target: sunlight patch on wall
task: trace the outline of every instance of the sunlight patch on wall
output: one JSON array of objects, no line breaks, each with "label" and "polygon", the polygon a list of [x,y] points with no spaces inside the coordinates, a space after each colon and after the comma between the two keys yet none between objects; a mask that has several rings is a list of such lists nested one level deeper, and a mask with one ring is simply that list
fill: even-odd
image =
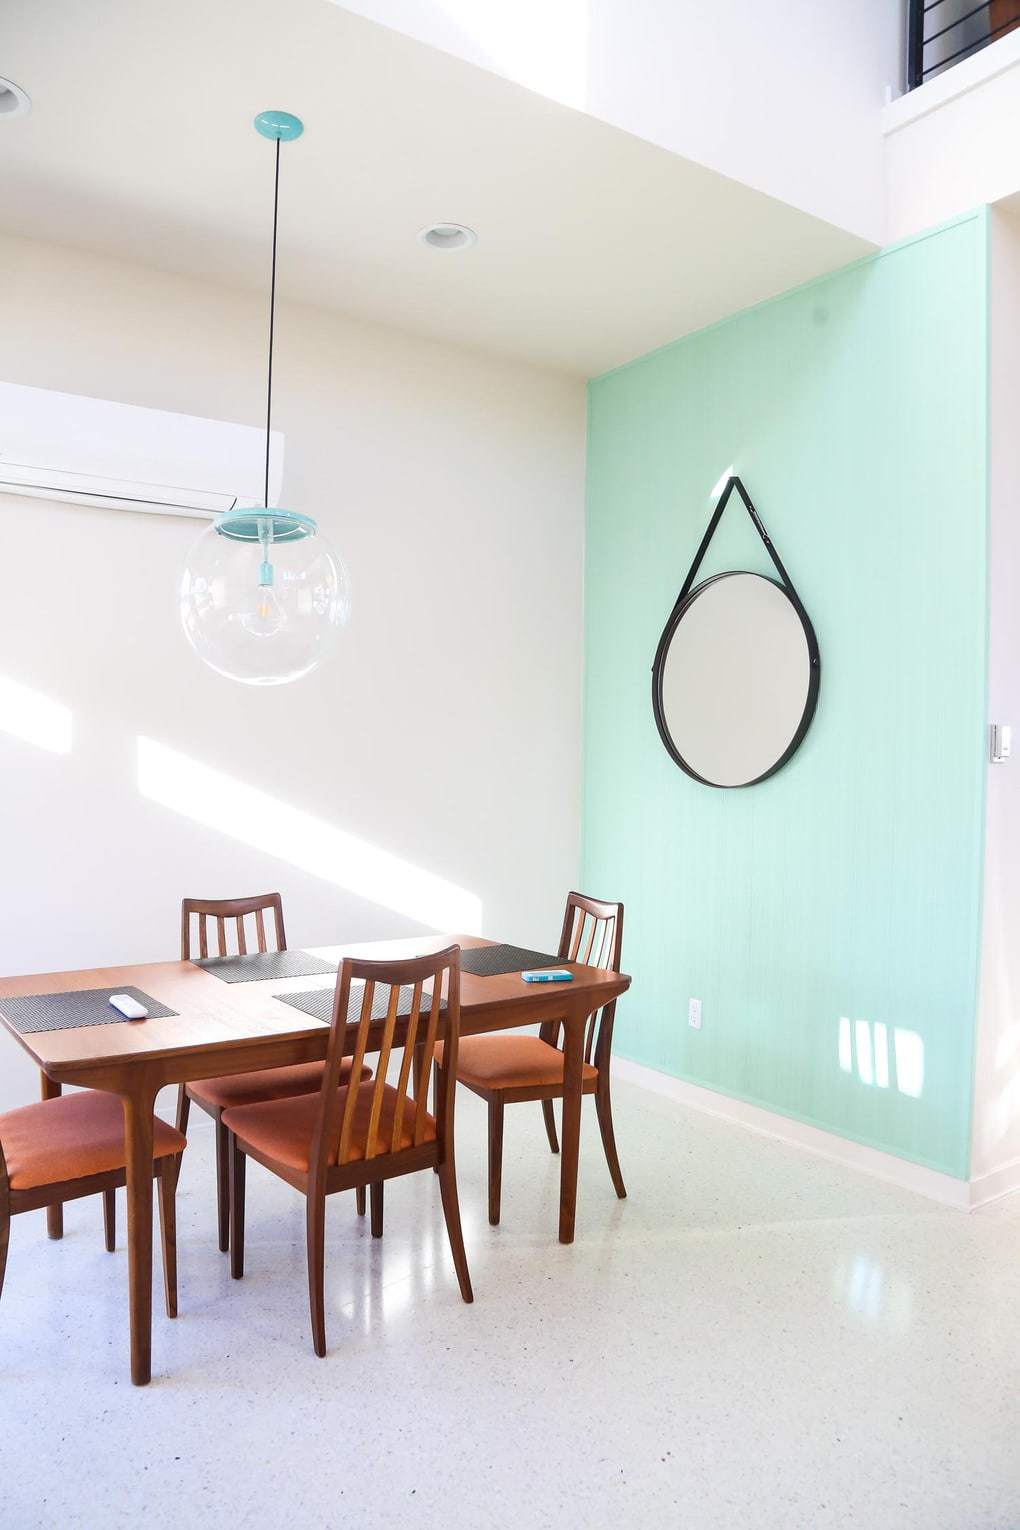
[{"label": "sunlight patch on wall", "polygon": [[69,708],[38,691],[6,677],[0,676],[0,731],[53,753],[70,753],[72,746],[72,714]]},{"label": "sunlight patch on wall", "polygon": [[443,932],[474,934],[481,932],[482,904],[476,895],[285,802],[147,737],[137,738],[137,784],[143,796],[245,844],[367,900]]},{"label": "sunlight patch on wall", "polygon": [[917,1032],[896,1028],[893,1032],[897,1086],[900,1092],[916,1098],[920,1097],[923,1091],[924,1079],[924,1041]]},{"label": "sunlight patch on wall", "polygon": [[917,1032],[899,1027],[893,1028],[890,1048],[888,1027],[883,1023],[858,1020],[851,1024],[849,1017],[841,1017],[838,1025],[837,1054],[841,1071],[856,1076],[863,1085],[885,1089],[891,1088],[912,1098],[921,1098],[924,1086],[924,1040]]}]

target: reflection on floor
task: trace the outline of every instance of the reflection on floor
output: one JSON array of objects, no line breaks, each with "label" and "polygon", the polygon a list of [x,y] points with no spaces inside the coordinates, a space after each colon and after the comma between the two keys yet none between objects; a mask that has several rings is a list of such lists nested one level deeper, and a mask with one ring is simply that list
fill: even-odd
[{"label": "reflection on floor", "polygon": [[436,1177],[427,1173],[388,1185],[386,1238],[374,1244],[350,1197],[332,1198],[328,1214],[328,1359],[314,1359],[307,1325],[302,1200],[253,1164],[249,1173],[247,1278],[234,1285],[215,1246],[211,1130],[196,1126],[180,1189],[180,1319],[166,1322],[157,1290],[153,1386],[141,1393],[127,1383],[124,1218],[116,1256],[104,1254],[99,1202],[69,1206],[63,1244],[47,1242],[43,1213],[16,1219],[0,1320],[4,1419],[3,1523],[12,1527],[221,1524],[243,1527],[606,1527],[649,1522],[685,1530],[814,1530],[850,1526],[879,1530],[1007,1530],[1020,1524],[1020,1452],[1017,1441],[1020,1310],[1020,1196],[969,1217],[620,1084],[616,1128],[631,1199],[615,1200],[587,1101],[577,1243],[569,1249],[555,1243],[557,1161],[548,1152],[539,1107],[507,1111],[502,1227],[485,1222],[484,1109],[468,1094],[458,1101],[462,1199],[476,1305],[462,1305],[443,1235]]}]

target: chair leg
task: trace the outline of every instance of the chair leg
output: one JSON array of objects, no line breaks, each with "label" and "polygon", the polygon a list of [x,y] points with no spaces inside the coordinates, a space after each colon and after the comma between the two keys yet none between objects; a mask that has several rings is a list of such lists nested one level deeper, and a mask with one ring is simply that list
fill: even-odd
[{"label": "chair leg", "polygon": [[612,1118],[611,1101],[608,1073],[603,1084],[603,1071],[600,1072],[595,1098],[598,1120],[605,1154],[611,1177],[618,1197],[622,1199],[627,1196],[618,1157]]},{"label": "chair leg", "polygon": [[116,1243],[116,1190],[112,1188],[103,1192],[103,1207],[105,1243],[106,1250],[111,1253],[115,1251]]},{"label": "chair leg", "polygon": [[320,1359],[326,1355],[324,1291],[325,1195],[308,1195],[306,1202],[307,1257],[310,1318],[314,1352]]},{"label": "chair leg", "polygon": [[[438,1063],[434,1058],[432,1068],[433,1100],[432,1112],[434,1116],[438,1117],[438,1109],[439,1103],[441,1082],[440,1077],[440,1068]],[[438,1163],[433,1166],[433,1173],[438,1174],[439,1168]]]},{"label": "chair leg", "polygon": [[462,1297],[467,1304],[473,1302],[473,1294],[465,1251],[460,1217],[455,1165],[452,1156],[439,1166],[439,1174],[442,1202],[450,1245]]},{"label": "chair leg", "polygon": [[[63,1206],[61,1202],[46,1207],[47,1232],[50,1239],[59,1241],[63,1236]],[[50,1079],[45,1073],[40,1072],[41,1100],[47,1100],[59,1097],[62,1093],[62,1085]]]},{"label": "chair leg", "polygon": [[363,1217],[366,1213],[366,1189],[364,1185],[356,1186],[356,1206],[358,1215]]},{"label": "chair leg", "polygon": [[246,1158],[235,1136],[228,1132],[229,1144],[229,1164],[230,1272],[233,1279],[243,1278],[244,1254],[245,1193]]},{"label": "chair leg", "polygon": [[[175,1124],[177,1130],[186,1136],[189,1119],[191,1101],[187,1091],[187,1085],[183,1083],[179,1085]],[[179,1180],[183,1159],[183,1154],[178,1154],[175,1159],[175,1171],[179,1182]]]},{"label": "chair leg", "polygon": [[215,1124],[216,1144],[217,1204],[218,1228],[218,1244],[220,1251],[227,1252],[229,1247],[229,1178],[231,1154],[231,1134],[218,1118]]},{"label": "chair leg", "polygon": [[179,1085],[175,1124],[178,1131],[186,1135],[190,1112],[190,1097],[187,1092],[187,1085],[183,1083]]},{"label": "chair leg", "polygon": [[504,1102],[499,1094],[491,1096],[488,1105],[488,1219],[491,1225],[498,1225],[500,1221]]},{"label": "chair leg", "polygon": [[546,1098],[542,1103],[545,1126],[551,1152],[556,1155],[559,1151],[556,1128],[553,1101]]},{"label": "chair leg", "polygon": [[160,1168],[158,1190],[158,1200],[166,1312],[169,1319],[177,1318],[176,1196],[178,1165],[176,1156],[163,1158]]},{"label": "chair leg", "polygon": [[4,1205],[0,1210],[0,1296],[2,1296],[8,1252],[11,1216]]},{"label": "chair leg", "polygon": [[371,1183],[370,1190],[371,1212],[371,1236],[380,1239],[383,1235],[384,1191],[384,1181],[379,1181]]}]

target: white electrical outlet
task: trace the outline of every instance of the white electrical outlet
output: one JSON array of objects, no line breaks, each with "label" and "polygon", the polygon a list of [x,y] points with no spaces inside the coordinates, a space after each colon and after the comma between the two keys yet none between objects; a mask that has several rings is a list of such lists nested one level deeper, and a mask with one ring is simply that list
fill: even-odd
[{"label": "white electrical outlet", "polygon": [[699,1030],[702,1028],[702,1001],[697,998],[689,998],[688,1020],[689,1026],[694,1029]]},{"label": "white electrical outlet", "polygon": [[991,725],[990,759],[991,763],[1003,763],[1011,758],[1011,741],[1012,729],[1010,725],[996,723]]}]

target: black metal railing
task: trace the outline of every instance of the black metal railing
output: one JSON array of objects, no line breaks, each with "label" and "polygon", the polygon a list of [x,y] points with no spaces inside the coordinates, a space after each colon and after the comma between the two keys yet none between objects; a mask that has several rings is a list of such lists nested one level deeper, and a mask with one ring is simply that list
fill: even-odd
[{"label": "black metal railing", "polygon": [[908,33],[907,88],[913,89],[1020,26],[1020,0],[984,0],[980,5],[971,0],[908,0]]}]

